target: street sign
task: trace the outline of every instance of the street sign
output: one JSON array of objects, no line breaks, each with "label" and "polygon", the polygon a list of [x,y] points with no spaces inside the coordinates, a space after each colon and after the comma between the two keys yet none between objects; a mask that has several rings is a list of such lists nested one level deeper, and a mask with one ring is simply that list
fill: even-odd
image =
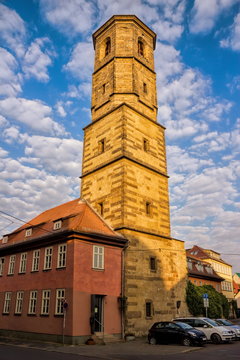
[{"label": "street sign", "polygon": [[209,307],[209,299],[207,298],[203,298],[204,306],[204,307],[208,308],[206,307]]},{"label": "street sign", "polygon": [[204,293],[203,296],[204,299],[208,299],[208,293]]}]

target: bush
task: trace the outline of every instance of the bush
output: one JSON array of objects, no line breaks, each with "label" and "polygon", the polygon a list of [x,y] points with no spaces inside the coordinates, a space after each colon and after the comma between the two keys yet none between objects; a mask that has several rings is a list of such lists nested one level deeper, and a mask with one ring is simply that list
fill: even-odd
[{"label": "bush", "polygon": [[196,286],[189,281],[188,281],[186,293],[186,300],[188,307],[190,313],[194,316],[206,316],[206,310],[203,304],[203,294],[207,293],[209,300],[209,306],[207,310],[207,316],[211,318],[219,318],[223,317],[228,318],[229,314],[229,304],[227,298],[222,294],[218,292],[210,285]]}]

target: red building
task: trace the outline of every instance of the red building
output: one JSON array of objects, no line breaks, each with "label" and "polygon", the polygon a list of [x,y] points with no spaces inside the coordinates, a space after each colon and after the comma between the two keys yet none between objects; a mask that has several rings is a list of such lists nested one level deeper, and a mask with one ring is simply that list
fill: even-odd
[{"label": "red building", "polygon": [[121,303],[122,256],[127,240],[122,236],[113,231],[99,215],[84,201],[77,199],[46,211],[13,232],[3,237],[0,247],[0,335],[28,337],[46,340],[63,341],[74,344],[85,342],[91,334],[100,332],[105,334],[120,337],[122,332]]}]

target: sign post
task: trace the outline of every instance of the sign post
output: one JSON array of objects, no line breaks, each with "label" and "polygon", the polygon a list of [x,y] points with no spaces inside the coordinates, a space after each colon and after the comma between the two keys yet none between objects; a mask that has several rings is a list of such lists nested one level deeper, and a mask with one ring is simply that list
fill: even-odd
[{"label": "sign post", "polygon": [[207,316],[207,310],[209,306],[209,302],[208,293],[204,293],[203,296],[203,302],[206,312],[206,318]]}]

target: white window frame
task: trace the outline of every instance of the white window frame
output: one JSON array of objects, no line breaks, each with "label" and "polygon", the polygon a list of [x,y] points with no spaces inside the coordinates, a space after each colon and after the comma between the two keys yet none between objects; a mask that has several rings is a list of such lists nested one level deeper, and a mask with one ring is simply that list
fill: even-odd
[{"label": "white window frame", "polygon": [[23,303],[24,292],[22,291],[18,291],[16,295],[16,301],[15,310],[15,314],[20,314],[22,313]]},{"label": "white window frame", "polygon": [[26,229],[25,233],[25,237],[27,237],[32,235],[32,228],[27,228],[29,229]]},{"label": "white window frame", "polygon": [[58,259],[57,266],[58,268],[62,268],[66,267],[66,262],[67,248],[67,244],[62,244],[58,246]]},{"label": "white window frame", "polygon": [[37,297],[37,290],[32,290],[34,291],[30,291],[29,304],[28,314],[30,314],[35,315],[36,313]]},{"label": "white window frame", "polygon": [[2,257],[0,259],[0,276],[4,275],[3,274],[4,268],[5,259],[6,258]]},{"label": "white window frame", "polygon": [[48,247],[46,248],[45,249],[44,266],[44,270],[48,270],[52,269],[52,261],[53,249],[52,247]]},{"label": "white window frame", "polygon": [[8,236],[6,235],[4,236],[3,236],[2,240],[2,244],[6,244],[8,241]]},{"label": "white window frame", "polygon": [[62,226],[62,220],[57,220],[59,221],[55,221],[53,226],[53,230],[57,230],[61,228]]},{"label": "white window frame", "polygon": [[33,251],[32,264],[32,272],[39,271],[40,254],[40,249],[35,250]]},{"label": "white window frame", "polygon": [[26,273],[27,259],[27,253],[21,253],[20,259],[19,272],[20,273]]},{"label": "white window frame", "polygon": [[42,298],[41,311],[41,315],[49,315],[50,308],[50,304],[51,290],[42,290]]},{"label": "white window frame", "polygon": [[95,246],[94,244],[93,249],[93,268],[96,269],[104,269],[104,247],[102,246]]},{"label": "white window frame", "polygon": [[5,292],[4,304],[3,311],[4,314],[9,314],[10,310],[11,299],[12,293],[13,292]]},{"label": "white window frame", "polygon": [[63,315],[63,305],[65,298],[65,289],[56,289],[56,300],[55,311],[55,315]]},{"label": "white window frame", "polygon": [[16,255],[11,255],[9,259],[8,275],[12,275],[14,274],[15,266]]}]

